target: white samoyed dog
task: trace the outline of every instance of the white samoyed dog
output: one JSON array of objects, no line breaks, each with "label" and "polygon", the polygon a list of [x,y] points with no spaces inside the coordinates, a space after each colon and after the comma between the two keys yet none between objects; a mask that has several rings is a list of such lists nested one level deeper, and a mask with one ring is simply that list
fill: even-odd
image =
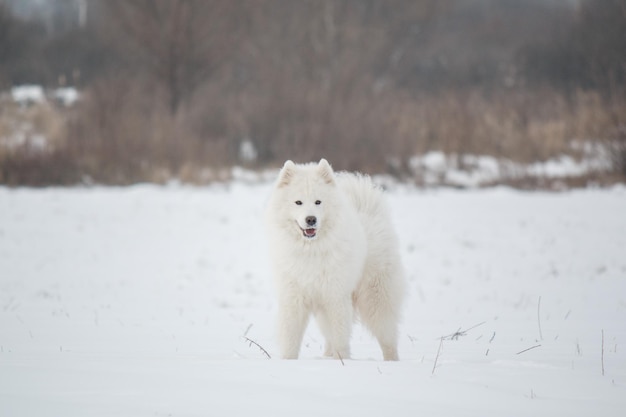
[{"label": "white samoyed dog", "polygon": [[398,360],[397,345],[398,329],[405,284],[397,240],[381,189],[375,186],[368,176],[350,173],[334,173],[328,162],[324,158],[318,164],[312,163],[302,165],[287,161],[281,171],[268,205],[267,218],[271,254],[278,296],[278,340],[282,358],[296,360],[310,316],[314,316],[326,340],[325,355],[340,359],[349,358],[351,330],[354,319],[358,318],[378,340],[385,360]]}]

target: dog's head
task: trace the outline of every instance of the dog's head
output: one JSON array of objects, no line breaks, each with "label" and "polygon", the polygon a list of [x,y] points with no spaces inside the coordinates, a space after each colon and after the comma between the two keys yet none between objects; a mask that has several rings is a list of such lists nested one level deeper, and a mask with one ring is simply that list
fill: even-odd
[{"label": "dog's head", "polygon": [[286,220],[291,224],[286,227],[292,227],[294,232],[309,240],[318,237],[318,233],[322,233],[328,219],[328,209],[332,204],[336,186],[334,173],[330,165],[324,158],[317,164],[296,165],[291,161],[286,161],[280,172],[277,184],[277,191],[280,195],[279,200],[281,205],[280,210],[284,212]]}]

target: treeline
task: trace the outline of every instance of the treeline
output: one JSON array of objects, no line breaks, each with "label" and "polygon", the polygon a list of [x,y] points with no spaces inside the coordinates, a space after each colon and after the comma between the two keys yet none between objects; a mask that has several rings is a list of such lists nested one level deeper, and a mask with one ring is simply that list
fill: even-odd
[{"label": "treeline", "polygon": [[303,161],[328,156],[339,169],[357,169],[411,177],[410,157],[433,149],[456,154],[485,154],[527,163],[564,153],[575,154],[580,147],[571,147],[572,141],[604,141],[613,152],[615,173],[626,176],[626,6],[623,0],[545,1],[541,0],[86,0],[79,11],[74,1],[66,3],[66,13],[39,19],[18,18],[6,4],[0,3],[0,86],[28,83],[76,85],[84,92],[80,106],[62,113],[66,123],[54,145],[44,152],[27,148],[0,150],[0,181],[7,183],[72,183],[87,178],[100,182],[164,181],[174,177],[189,181],[207,181],[223,168],[238,164],[260,167],[277,165],[287,158]]}]

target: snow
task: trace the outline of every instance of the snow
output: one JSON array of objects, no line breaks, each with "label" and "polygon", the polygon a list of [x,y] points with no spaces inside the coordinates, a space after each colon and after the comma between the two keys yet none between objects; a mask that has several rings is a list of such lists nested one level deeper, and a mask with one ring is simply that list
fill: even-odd
[{"label": "snow", "polygon": [[43,86],[26,84],[27,85],[19,85],[12,87],[10,91],[11,99],[15,102],[23,106],[27,106],[35,104],[40,104],[46,102],[47,95],[61,104],[67,107],[70,107],[76,103],[80,98],[80,92],[74,87],[61,87],[46,91]]},{"label": "snow", "polygon": [[[279,361],[273,334],[275,306],[263,234],[262,213],[271,186],[240,181],[198,189],[179,185],[158,186],[28,189],[0,188],[0,416],[194,416],[217,415],[326,416],[356,415],[435,416],[555,416],[623,416],[626,398],[626,188],[527,193],[503,188],[462,191],[439,189],[424,191],[398,186],[387,193],[399,235],[409,282],[408,302],[401,332],[399,363],[384,362],[374,340],[357,325],[352,341],[353,359],[340,362],[321,358],[323,341],[314,324],[308,328],[300,361]],[[265,348],[273,357],[269,361],[244,335]]]},{"label": "snow", "polygon": [[52,93],[52,96],[59,102],[65,106],[70,107],[76,103],[80,99],[80,94],[76,88],[72,87],[63,87],[55,89]]},{"label": "snow", "polygon": [[18,86],[11,87],[11,96],[14,101],[23,105],[37,103],[41,103],[45,101],[45,95],[43,87],[38,85],[22,85]]},{"label": "snow", "polygon": [[589,142],[580,143],[574,142],[577,151],[582,152],[583,156],[579,161],[568,155],[562,155],[543,161],[530,164],[523,164],[504,158],[499,158],[483,155],[470,155],[444,154],[443,152],[433,151],[411,158],[410,165],[414,173],[421,178],[425,185],[446,185],[465,188],[475,188],[522,178],[558,179],[584,177],[594,173],[609,172],[613,169],[609,150],[605,147]]},{"label": "snow", "polygon": [[258,153],[254,144],[249,138],[247,138],[240,142],[239,149],[239,157],[242,161],[247,163],[257,161]]}]

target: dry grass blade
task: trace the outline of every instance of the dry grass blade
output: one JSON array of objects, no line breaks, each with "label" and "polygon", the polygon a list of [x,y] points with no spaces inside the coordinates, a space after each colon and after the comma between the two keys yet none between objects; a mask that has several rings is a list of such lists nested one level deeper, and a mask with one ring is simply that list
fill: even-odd
[{"label": "dry grass blade", "polygon": [[601,365],[602,373],[603,377],[605,375],[604,362],[604,332],[603,328],[601,332],[602,336],[601,353]]},{"label": "dry grass blade", "polygon": [[339,358],[342,365],[343,366],[345,366],[345,364],[341,355],[339,352],[336,352],[338,357]]},{"label": "dry grass blade", "polygon": [[475,325],[467,329],[463,330],[462,331],[460,327],[456,332],[445,336],[442,336],[442,339],[447,340],[457,340],[462,336],[466,336],[468,331],[469,331],[478,327],[486,323],[487,322],[482,322],[480,323]]},{"label": "dry grass blade", "polygon": [[440,342],[435,359],[432,370],[431,375],[435,375],[434,374],[437,364],[438,360],[442,346],[444,338],[440,338]]},{"label": "dry grass blade", "polygon": [[251,339],[246,336],[244,336],[244,339],[248,342],[250,347],[253,345],[257,346],[265,356],[269,359],[271,359],[271,357],[269,353],[259,344],[255,341]]},{"label": "dry grass blade", "polygon": [[528,351],[536,348],[541,347],[541,344],[540,344],[533,346],[518,352],[515,354],[518,355],[524,353]]}]

